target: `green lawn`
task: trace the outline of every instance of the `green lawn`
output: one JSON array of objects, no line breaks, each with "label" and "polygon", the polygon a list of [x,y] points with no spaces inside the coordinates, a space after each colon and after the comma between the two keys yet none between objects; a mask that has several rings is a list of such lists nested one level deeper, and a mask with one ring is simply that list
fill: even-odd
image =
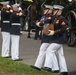
[{"label": "green lawn", "polygon": [[10,60],[10,59],[0,57],[0,75],[56,75],[52,73],[48,73],[46,72],[40,71],[33,69],[28,65],[20,62]]}]

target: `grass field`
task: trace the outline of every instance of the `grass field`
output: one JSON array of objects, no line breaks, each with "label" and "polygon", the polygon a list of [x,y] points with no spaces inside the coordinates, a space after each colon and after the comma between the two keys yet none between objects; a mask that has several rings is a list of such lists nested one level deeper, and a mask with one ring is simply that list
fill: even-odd
[{"label": "grass field", "polygon": [[5,58],[0,57],[0,75],[56,75],[52,73],[48,73],[46,72],[40,71],[33,69],[28,65],[20,62],[15,61]]}]

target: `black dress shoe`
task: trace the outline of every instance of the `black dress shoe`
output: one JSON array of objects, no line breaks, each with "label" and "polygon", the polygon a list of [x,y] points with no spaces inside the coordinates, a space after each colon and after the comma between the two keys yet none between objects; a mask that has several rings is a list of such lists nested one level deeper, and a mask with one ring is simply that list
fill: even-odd
[{"label": "black dress shoe", "polygon": [[32,68],[40,71],[41,69],[35,66],[31,65],[30,67]]},{"label": "black dress shoe", "polygon": [[60,75],[69,75],[69,73],[67,72],[61,72]]},{"label": "black dress shoe", "polygon": [[59,73],[59,70],[54,70],[53,73]]},{"label": "black dress shoe", "polygon": [[8,57],[3,57],[6,58],[11,58],[11,56],[6,56]]},{"label": "black dress shoe", "polygon": [[43,69],[41,70],[48,72],[52,72],[52,69],[48,67],[44,67],[40,69]]},{"label": "black dress shoe", "polygon": [[20,59],[16,59],[13,61],[22,61],[22,59],[18,58]]}]

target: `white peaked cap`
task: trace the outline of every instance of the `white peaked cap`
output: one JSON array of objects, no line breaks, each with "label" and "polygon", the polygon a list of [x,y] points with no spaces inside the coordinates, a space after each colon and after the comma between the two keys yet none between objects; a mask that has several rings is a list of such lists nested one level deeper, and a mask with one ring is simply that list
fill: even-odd
[{"label": "white peaked cap", "polygon": [[53,9],[53,6],[49,5],[45,5],[44,4],[45,8]]},{"label": "white peaked cap", "polygon": [[0,2],[0,4],[6,5],[9,4],[9,1],[4,1],[6,2]]},{"label": "white peaked cap", "polygon": [[18,7],[19,7],[20,4],[15,3],[17,4],[12,5],[13,8]]},{"label": "white peaked cap", "polygon": [[62,10],[64,7],[60,5],[53,5],[53,8],[56,9]]},{"label": "white peaked cap", "polygon": [[18,8],[19,12],[21,10],[22,12],[22,8],[20,7]]}]

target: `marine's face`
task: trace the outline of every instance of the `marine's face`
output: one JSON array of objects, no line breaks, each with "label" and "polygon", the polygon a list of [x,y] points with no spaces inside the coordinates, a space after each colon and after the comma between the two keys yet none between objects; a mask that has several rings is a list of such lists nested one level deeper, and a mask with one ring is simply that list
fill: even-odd
[{"label": "marine's face", "polygon": [[44,12],[44,14],[51,14],[52,13],[52,9],[45,9]]},{"label": "marine's face", "polygon": [[46,9],[42,12],[44,12],[45,15],[48,11],[48,9]]},{"label": "marine's face", "polygon": [[18,11],[18,7],[14,7],[13,9],[14,11]]},{"label": "marine's face", "polygon": [[48,12],[48,14],[51,14],[52,13],[52,9],[49,9]]},{"label": "marine's face", "polygon": [[62,14],[62,10],[54,10],[54,13],[53,14],[58,16]]},{"label": "marine's face", "polygon": [[62,14],[62,10],[59,10],[57,14],[57,15],[61,15]]}]

